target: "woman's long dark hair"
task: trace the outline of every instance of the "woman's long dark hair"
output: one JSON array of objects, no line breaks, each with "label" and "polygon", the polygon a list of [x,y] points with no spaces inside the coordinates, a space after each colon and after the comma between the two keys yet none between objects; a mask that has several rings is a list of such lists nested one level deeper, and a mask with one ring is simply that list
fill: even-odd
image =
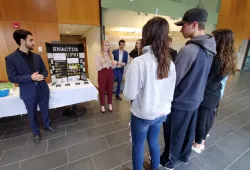
[{"label": "woman's long dark hair", "polygon": [[136,42],[135,46],[134,51],[139,52],[139,55],[142,55],[142,51],[141,53],[142,48],[137,49],[137,46],[136,45],[139,40],[141,44],[141,39],[138,39]]},{"label": "woman's long dark hair", "polygon": [[156,58],[158,63],[157,74],[157,78],[160,79],[167,78],[169,74],[170,66],[171,62],[171,58],[168,51],[169,51],[168,43],[167,42],[169,30],[169,25],[167,20],[163,18],[159,17],[155,17],[151,19],[144,25],[142,32],[141,48],[142,48],[149,45],[153,46],[151,48],[152,53],[154,54]]},{"label": "woman's long dark hair", "polygon": [[229,29],[219,29],[212,32],[213,36],[215,37],[217,49],[217,56],[220,60],[221,61],[220,70],[222,75],[224,76],[232,74],[235,74],[236,66],[236,59],[234,43],[234,36],[233,32]]}]

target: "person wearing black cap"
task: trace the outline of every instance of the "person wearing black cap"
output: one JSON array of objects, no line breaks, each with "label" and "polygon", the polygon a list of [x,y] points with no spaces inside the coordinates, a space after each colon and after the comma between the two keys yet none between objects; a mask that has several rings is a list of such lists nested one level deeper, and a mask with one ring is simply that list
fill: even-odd
[{"label": "person wearing black cap", "polygon": [[214,56],[216,55],[216,43],[214,37],[205,34],[205,24],[207,20],[208,12],[204,9],[198,8],[194,8],[187,11],[184,15],[182,21],[175,23],[178,26],[182,26],[180,33],[181,32],[185,38],[191,38],[179,52],[175,61],[176,69],[176,85],[174,97],[172,104],[172,109],[170,114],[163,126],[164,131],[165,147],[164,152],[161,157],[161,165],[168,169],[174,169],[175,163],[179,160],[185,163],[187,163],[192,150],[192,144],[194,140],[198,109],[199,106],[203,99],[204,92],[208,76]]}]

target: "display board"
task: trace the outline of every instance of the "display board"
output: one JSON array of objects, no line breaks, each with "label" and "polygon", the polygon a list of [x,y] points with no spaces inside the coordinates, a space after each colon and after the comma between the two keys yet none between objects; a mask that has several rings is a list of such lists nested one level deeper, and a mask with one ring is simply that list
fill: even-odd
[{"label": "display board", "polygon": [[85,61],[84,48],[82,44],[56,44],[46,43],[46,47],[48,58],[49,66],[49,70],[51,75],[52,85],[56,84],[58,82],[67,82],[72,80],[70,79],[79,80],[86,80],[85,65]]}]

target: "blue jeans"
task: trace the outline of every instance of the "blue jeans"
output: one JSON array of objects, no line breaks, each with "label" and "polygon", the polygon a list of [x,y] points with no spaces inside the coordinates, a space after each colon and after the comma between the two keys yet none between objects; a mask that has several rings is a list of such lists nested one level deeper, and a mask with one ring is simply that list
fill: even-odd
[{"label": "blue jeans", "polygon": [[160,148],[159,144],[158,139],[160,132],[160,128],[162,124],[166,119],[166,116],[161,117],[154,120],[147,120],[141,119],[137,117],[132,114],[131,119],[131,125],[132,145],[132,154],[133,170],[141,170],[143,169],[144,151],[144,145],[146,137],[148,142],[150,152],[151,160],[151,166],[153,169],[157,169],[160,163]]}]

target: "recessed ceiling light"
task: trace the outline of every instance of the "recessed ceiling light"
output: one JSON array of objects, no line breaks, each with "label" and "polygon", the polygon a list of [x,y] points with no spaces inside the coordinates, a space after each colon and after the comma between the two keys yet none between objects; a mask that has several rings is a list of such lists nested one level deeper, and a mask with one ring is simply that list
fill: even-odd
[{"label": "recessed ceiling light", "polygon": [[137,33],[141,33],[142,31],[142,29],[140,28],[136,28],[122,27],[115,27],[117,28],[113,29],[114,31],[123,32]]}]

